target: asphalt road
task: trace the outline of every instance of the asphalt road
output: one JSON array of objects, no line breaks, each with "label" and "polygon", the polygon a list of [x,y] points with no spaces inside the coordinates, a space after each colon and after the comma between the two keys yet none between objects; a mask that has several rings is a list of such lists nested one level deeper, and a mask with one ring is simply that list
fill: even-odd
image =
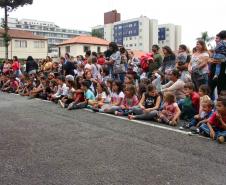
[{"label": "asphalt road", "polygon": [[189,136],[185,134],[141,124],[108,116],[90,112],[85,110],[67,111],[54,104],[35,99],[29,100],[23,97],[7,94],[0,93],[0,185],[107,185],[112,184],[127,185],[226,185],[226,144],[220,145],[215,142],[208,139],[195,136]]}]

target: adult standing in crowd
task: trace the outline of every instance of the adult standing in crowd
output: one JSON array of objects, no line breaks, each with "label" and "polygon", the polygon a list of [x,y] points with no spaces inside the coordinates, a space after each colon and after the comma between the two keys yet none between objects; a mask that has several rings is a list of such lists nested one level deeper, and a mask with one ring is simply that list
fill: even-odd
[{"label": "adult standing in crowd", "polygon": [[179,71],[181,75],[180,79],[184,81],[185,83],[187,82],[191,82],[191,76],[188,70],[188,66],[190,62],[191,58],[191,57],[188,50],[186,45],[182,44],[180,46],[179,44],[178,54],[176,58],[176,67]]},{"label": "adult standing in crowd", "polygon": [[153,58],[154,58],[153,62],[150,62],[149,65],[149,74],[150,76],[153,72],[161,67],[163,60],[163,59],[160,53],[159,54],[160,47],[158,45],[154,45],[152,46]]},{"label": "adult standing in crowd", "polygon": [[[218,93],[220,94],[222,90],[226,90],[226,83],[222,83],[224,80],[225,82],[226,76],[226,61],[225,61],[221,63],[220,72],[218,78],[217,86],[218,88]],[[219,49],[221,47],[222,54],[226,57],[226,30],[221,31],[219,34],[218,34],[221,40],[221,41],[218,46]]]},{"label": "adult standing in crowd", "polygon": [[13,62],[11,68],[12,66],[13,74],[17,77],[19,77],[21,75],[20,64],[17,56],[14,56],[13,58]]},{"label": "adult standing in crowd", "polygon": [[109,42],[109,49],[112,53],[108,61],[104,62],[108,65],[108,67],[113,69],[112,71],[112,75],[114,79],[120,79],[122,81],[124,80],[124,76],[120,75],[124,73],[123,69],[121,69],[121,55],[117,45],[115,42],[111,42],[110,44]]},{"label": "adult standing in crowd", "polygon": [[38,65],[34,60],[32,56],[28,56],[26,63],[26,70],[27,74],[30,74],[28,75],[32,74],[36,74],[38,70]]},{"label": "adult standing in crowd", "polygon": [[66,75],[70,75],[74,76],[74,72],[75,66],[74,65],[70,60],[70,56],[67,52],[65,55],[65,60],[62,67],[63,67],[63,73],[66,77]]},{"label": "adult standing in crowd", "polygon": [[162,65],[159,70],[164,74],[165,74],[166,82],[169,80],[169,76],[170,70],[171,72],[173,68],[174,70],[176,63],[176,59],[175,55],[172,50],[169,46],[164,46],[162,49],[164,56],[163,62]]},{"label": "adult standing in crowd", "polygon": [[209,56],[205,42],[202,40],[198,40],[196,44],[196,50],[191,57],[191,61],[189,64],[189,71],[191,72],[192,80],[195,86],[195,89],[198,90],[199,86],[205,84],[207,85],[208,83],[208,72],[209,74],[208,65],[208,60]]},{"label": "adult standing in crowd", "polygon": [[137,76],[137,75],[139,71],[139,67],[137,67],[141,64],[140,63],[139,59],[134,56],[134,52],[133,51],[129,51],[128,54],[128,66],[127,73],[132,74],[135,76]]},{"label": "adult standing in crowd", "polygon": [[46,57],[46,61],[44,65],[43,64],[43,69],[44,73],[48,74],[49,73],[52,71],[52,65],[53,67],[52,58],[48,56]]}]

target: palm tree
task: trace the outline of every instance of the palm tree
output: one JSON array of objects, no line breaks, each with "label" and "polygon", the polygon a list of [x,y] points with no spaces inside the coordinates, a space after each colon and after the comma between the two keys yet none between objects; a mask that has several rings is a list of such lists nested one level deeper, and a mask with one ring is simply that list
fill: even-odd
[{"label": "palm tree", "polygon": [[211,37],[209,36],[207,31],[201,33],[201,37],[197,38],[197,40],[203,40],[206,44],[208,47],[212,48],[213,46],[212,47],[211,43],[214,39],[214,37]]}]

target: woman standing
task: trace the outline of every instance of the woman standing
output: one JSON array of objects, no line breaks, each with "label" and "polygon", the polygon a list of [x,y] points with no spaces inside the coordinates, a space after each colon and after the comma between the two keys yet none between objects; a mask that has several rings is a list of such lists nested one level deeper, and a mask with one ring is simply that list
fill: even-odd
[{"label": "woman standing", "polygon": [[188,68],[191,73],[193,83],[195,84],[195,89],[198,90],[198,87],[201,85],[206,84],[207,86],[208,82],[208,71],[209,73],[208,66],[208,60],[209,56],[205,42],[201,40],[198,40],[196,44],[196,50],[191,57],[191,61],[189,64],[189,68]]},{"label": "woman standing", "polygon": [[125,73],[123,69],[121,67],[121,54],[116,43],[115,42],[111,42],[110,44],[109,42],[109,49],[112,53],[109,59],[109,61],[106,61],[105,64],[107,64],[111,70],[109,71],[113,71],[112,72],[113,79],[120,79],[123,83],[124,79],[124,73]]},{"label": "woman standing", "polygon": [[175,55],[170,47],[166,46],[165,45],[162,49],[163,53],[164,53],[164,57],[162,65],[159,70],[164,74],[165,74],[165,77],[168,82],[169,79],[169,72],[173,71],[171,70],[175,68],[176,63],[176,59]]}]

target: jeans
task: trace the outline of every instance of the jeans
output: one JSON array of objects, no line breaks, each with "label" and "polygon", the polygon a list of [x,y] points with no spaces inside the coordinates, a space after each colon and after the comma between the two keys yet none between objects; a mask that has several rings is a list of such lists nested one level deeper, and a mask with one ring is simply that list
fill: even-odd
[{"label": "jeans", "polygon": [[[214,137],[215,141],[218,137],[223,136],[225,139],[226,141],[226,130],[224,131],[225,130],[221,130],[217,128],[214,129],[215,133],[215,139]],[[199,129],[200,129],[200,133],[203,133],[209,137],[210,135],[210,130],[208,126],[206,125],[208,124],[202,124]]]},{"label": "jeans", "polygon": [[199,86],[204,85],[202,84],[208,85],[208,73],[203,74],[201,75],[197,75],[193,73],[192,74],[192,80],[195,86],[195,89],[198,91]]},{"label": "jeans", "polygon": [[127,116],[132,113],[132,110],[130,109],[121,109],[121,108],[117,110],[118,112],[122,113],[123,116]]},{"label": "jeans", "polygon": [[[122,107],[118,106],[112,106],[110,109],[106,110],[103,111],[103,112],[111,114],[112,114],[116,113],[114,112],[120,109]],[[101,112],[102,112],[102,111],[101,110]]]},{"label": "jeans", "polygon": [[197,121],[194,117],[190,122],[189,124],[189,128],[193,126],[196,126],[198,123],[198,119]]},{"label": "jeans", "polygon": [[138,106],[134,106],[136,107],[133,107],[131,112],[136,115],[140,115],[144,113],[144,111]]},{"label": "jeans", "polygon": [[134,119],[141,120],[152,120],[157,116],[158,112],[159,111],[153,110],[155,111],[148,112],[140,115],[136,115]]},{"label": "jeans", "polygon": [[75,104],[77,103],[75,103],[73,104],[72,109],[82,109],[87,107],[87,103],[82,102],[80,103]]}]

